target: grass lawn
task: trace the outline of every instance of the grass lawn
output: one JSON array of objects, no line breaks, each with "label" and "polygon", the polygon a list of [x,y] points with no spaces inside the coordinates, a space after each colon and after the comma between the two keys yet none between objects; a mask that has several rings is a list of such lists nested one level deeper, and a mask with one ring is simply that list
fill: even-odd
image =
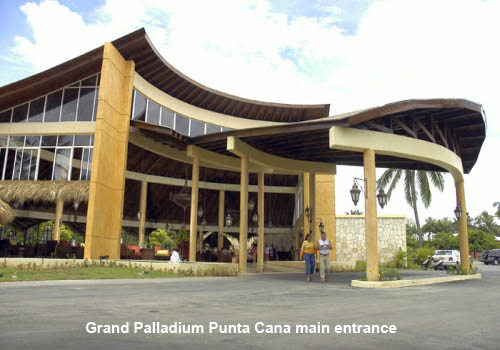
[{"label": "grass lawn", "polygon": [[0,267],[0,282],[29,281],[54,280],[70,280],[93,279],[133,279],[156,278],[162,278],[181,277],[181,275],[170,272],[145,270],[140,268],[122,267],[114,267],[92,266],[90,267],[71,267],[63,268],[38,270],[34,269],[19,269],[15,267]]}]

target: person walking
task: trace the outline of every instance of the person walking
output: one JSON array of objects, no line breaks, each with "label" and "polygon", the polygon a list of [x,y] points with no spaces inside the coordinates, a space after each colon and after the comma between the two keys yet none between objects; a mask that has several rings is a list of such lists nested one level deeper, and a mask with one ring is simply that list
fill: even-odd
[{"label": "person walking", "polygon": [[316,250],[319,251],[319,265],[321,282],[326,284],[327,280],[327,275],[330,268],[330,251],[332,248],[331,242],[326,236],[326,232],[322,231],[321,234],[321,238],[317,242]]},{"label": "person walking", "polygon": [[314,272],[315,268],[315,258],[316,246],[312,239],[312,235],[313,234],[309,233],[303,243],[301,248],[300,255],[301,261],[304,257],[306,269],[305,272],[306,278],[306,282],[312,282],[312,276]]}]

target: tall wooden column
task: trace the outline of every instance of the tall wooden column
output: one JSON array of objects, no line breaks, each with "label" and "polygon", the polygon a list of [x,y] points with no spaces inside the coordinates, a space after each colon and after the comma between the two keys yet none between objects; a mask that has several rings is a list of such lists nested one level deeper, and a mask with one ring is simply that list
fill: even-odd
[{"label": "tall wooden column", "polygon": [[[330,254],[330,261],[336,261],[336,225],[335,202],[335,175],[331,174],[316,174],[316,217],[321,219],[325,227],[327,239],[329,239],[333,248]],[[317,232],[319,232],[319,224],[317,221]],[[319,234],[317,234],[315,239],[319,239]]]},{"label": "tall wooden column", "polygon": [[146,216],[147,196],[147,187],[148,185],[146,181],[141,181],[140,200],[140,206],[139,211],[140,215],[139,220],[139,230],[138,243],[141,248],[144,247],[145,224],[146,220]]},{"label": "tall wooden column", "polygon": [[310,186],[309,177],[309,173],[304,173],[303,176],[303,218],[304,240],[310,230],[310,219],[306,214],[306,208],[310,207],[310,189],[309,184]]},{"label": "tall wooden column", "polygon": [[462,268],[469,274],[470,272],[469,249],[468,233],[467,220],[467,215],[465,197],[464,184],[463,180],[455,183],[456,187],[457,203],[459,203],[462,210],[462,214],[458,224],[459,230],[459,244],[461,263]]},{"label": "tall wooden column", "polygon": [[264,189],[264,174],[261,170],[258,173],[258,228],[257,265],[257,272],[263,272],[264,266],[264,243],[265,239],[264,234]]},{"label": "tall wooden column", "polygon": [[366,276],[368,281],[377,281],[379,272],[378,259],[377,217],[376,198],[376,184],[375,161],[375,151],[370,149],[364,151],[364,167],[365,189],[365,230],[366,252]]},{"label": "tall wooden column", "polygon": [[317,218],[316,201],[316,173],[312,172],[310,173],[309,174],[309,188],[310,210],[311,214],[310,227],[311,225],[310,230],[312,230],[313,241],[315,242],[319,237],[319,228],[317,227],[317,223],[316,216]]},{"label": "tall wooden column", "polygon": [[239,272],[244,274],[247,270],[247,250],[248,228],[248,185],[249,181],[248,164],[248,155],[241,155],[240,194],[240,222],[239,245]]},{"label": "tall wooden column", "polygon": [[196,262],[197,240],[197,221],[198,203],[199,181],[199,167],[200,161],[199,156],[194,156],[192,166],[192,182],[191,195],[190,218],[190,228],[189,251],[189,262]]},{"label": "tall wooden column", "polygon": [[60,236],[62,221],[63,210],[64,206],[64,202],[62,198],[57,198],[56,205],[55,217],[54,222],[54,227],[52,235],[52,240],[58,241],[60,240]]},{"label": "tall wooden column", "polygon": [[134,73],[134,62],[125,60],[117,49],[110,43],[105,43],[103,50],[103,56],[98,101],[93,157],[91,168],[91,175],[85,239],[85,250],[84,257],[90,259],[96,259],[102,256],[107,256],[111,259],[120,259],[120,242],[122,230],[123,208],[128,144]]},{"label": "tall wooden column", "polygon": [[219,252],[223,249],[223,245],[224,241],[223,242],[224,226],[224,215],[225,195],[225,191],[220,189],[219,194],[219,198],[218,219],[218,243],[217,248]]}]

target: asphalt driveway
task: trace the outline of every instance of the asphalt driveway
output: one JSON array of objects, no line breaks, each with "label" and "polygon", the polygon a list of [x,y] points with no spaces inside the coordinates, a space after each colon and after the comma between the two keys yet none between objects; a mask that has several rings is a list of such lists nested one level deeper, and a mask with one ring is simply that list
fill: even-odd
[{"label": "asphalt driveway", "polygon": [[[0,284],[0,349],[237,349],[455,349],[500,349],[500,301],[500,267],[480,265],[483,279],[388,290],[355,289],[349,286],[349,281],[358,275],[351,273],[334,274],[327,285],[317,282],[305,283],[301,274],[287,273],[264,274],[230,278],[194,278],[133,280],[17,282]],[[204,327],[204,334],[146,334],[143,329],[134,334],[135,321],[144,326],[183,324],[187,326],[200,325]],[[335,333],[335,326],[353,325],[392,325],[396,327],[396,334]],[[131,326],[128,334],[95,334],[87,325],[127,325]],[[331,333],[315,334],[296,334],[296,325],[328,326]],[[268,325],[290,326],[291,333],[261,334],[254,328],[257,323],[262,331]],[[405,278],[442,275],[444,272],[426,271],[405,272]],[[251,334],[225,333],[224,325],[238,326],[240,332],[247,325]],[[220,327],[209,333],[210,322],[216,322]]]}]

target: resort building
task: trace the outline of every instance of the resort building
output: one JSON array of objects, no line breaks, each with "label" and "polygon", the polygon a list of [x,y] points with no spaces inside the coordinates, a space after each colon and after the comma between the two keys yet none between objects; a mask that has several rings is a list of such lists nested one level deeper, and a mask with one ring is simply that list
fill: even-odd
[{"label": "resort building", "polygon": [[[316,238],[323,227],[335,245],[331,260],[367,260],[367,279],[376,279],[379,261],[388,260],[399,248],[406,249],[405,217],[377,217],[377,202],[384,206],[384,194],[376,186],[375,167],[444,171],[451,173],[456,183],[457,203],[443,203],[460,216],[459,232],[462,261],[468,262],[467,216],[463,177],[474,165],[485,137],[485,114],[480,104],[461,99],[408,100],[346,114],[330,116],[328,104],[298,105],[263,102],[238,97],[203,86],[175,69],[155,49],[143,28],[48,70],[0,88],[0,199],[10,202],[17,220],[29,223],[46,220],[55,220],[51,240],[59,241],[62,221],[77,225],[85,232],[84,257],[120,259],[122,230],[129,227],[137,232],[139,246],[144,247],[147,232],[159,228],[189,230],[189,245],[185,258],[194,262],[207,244],[221,251],[230,246],[238,252],[240,273],[246,271],[248,246],[258,236],[257,268],[262,271],[265,245],[272,244],[295,258],[305,233],[311,231]],[[352,196],[365,202],[364,215],[360,217],[337,216],[335,210],[335,187],[336,165],[364,166],[364,176],[353,189]],[[14,187],[33,186],[33,198],[16,199]]]}]

